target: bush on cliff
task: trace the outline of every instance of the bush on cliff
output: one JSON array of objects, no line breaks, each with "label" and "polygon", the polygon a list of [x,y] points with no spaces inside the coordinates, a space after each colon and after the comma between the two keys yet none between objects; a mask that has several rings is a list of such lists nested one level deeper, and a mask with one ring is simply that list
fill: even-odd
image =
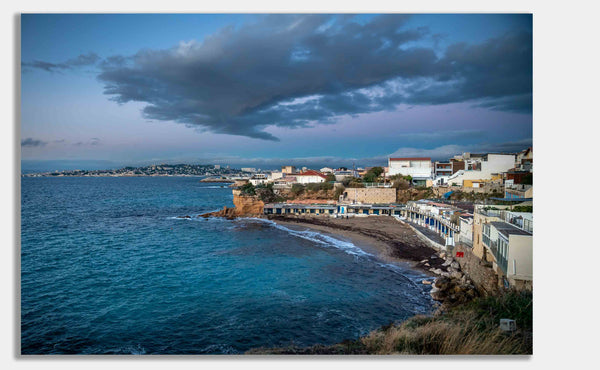
[{"label": "bush on cliff", "polygon": [[291,190],[292,193],[297,196],[298,195],[302,193],[305,189],[305,187],[301,184],[293,184]]},{"label": "bush on cliff", "polygon": [[324,182],[320,183],[310,183],[306,185],[305,189],[309,191],[312,191],[329,190],[333,189],[333,184],[328,182]]},{"label": "bush on cliff", "polygon": [[269,203],[280,202],[284,200],[284,198],[277,195],[274,191],[273,187],[273,183],[270,183],[265,186],[266,185],[260,185],[256,187],[256,193],[259,199],[265,203]]},{"label": "bush on cliff", "polygon": [[242,195],[255,195],[256,193],[254,185],[251,183],[249,182],[239,187],[239,189]]}]

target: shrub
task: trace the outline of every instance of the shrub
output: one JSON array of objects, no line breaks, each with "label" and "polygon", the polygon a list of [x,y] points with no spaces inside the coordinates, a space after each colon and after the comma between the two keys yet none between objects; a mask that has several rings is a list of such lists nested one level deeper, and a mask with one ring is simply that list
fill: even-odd
[{"label": "shrub", "polygon": [[291,191],[294,195],[298,195],[302,193],[304,191],[305,187],[301,184],[293,184],[291,190]]},{"label": "shrub", "polygon": [[240,187],[239,189],[243,195],[255,195],[256,193],[254,185],[252,183],[248,182]]}]

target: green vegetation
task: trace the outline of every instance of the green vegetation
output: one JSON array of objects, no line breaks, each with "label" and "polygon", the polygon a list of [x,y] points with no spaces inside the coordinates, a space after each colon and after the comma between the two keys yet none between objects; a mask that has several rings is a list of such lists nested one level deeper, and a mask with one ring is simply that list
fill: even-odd
[{"label": "green vegetation", "polygon": [[249,182],[239,187],[239,191],[240,190],[242,195],[256,195],[256,191],[254,185],[251,183]]},{"label": "green vegetation", "polygon": [[302,184],[296,184],[298,183],[294,184],[293,183],[291,190],[292,193],[297,196],[303,192],[304,192],[305,188]]},{"label": "green vegetation", "polygon": [[374,167],[370,169],[369,170],[363,177],[364,182],[379,182],[380,180],[380,176],[383,172],[383,168],[381,167]]},{"label": "green vegetation", "polygon": [[333,189],[333,184],[328,182],[323,182],[321,183],[310,183],[305,186],[306,190],[311,191],[316,191],[325,190],[325,191]]},{"label": "green vegetation", "polygon": [[[433,316],[417,315],[400,324],[389,324],[357,340],[350,340],[331,346],[318,345],[306,348],[291,347],[271,349],[255,349],[248,352],[250,354],[420,354],[532,354],[533,349],[532,336],[533,311],[532,306],[532,293],[510,291],[500,295],[474,299],[470,302],[450,308],[446,312]],[[502,317],[516,320],[517,330],[512,333],[505,333],[499,330],[499,321]]]},{"label": "green vegetation", "polygon": [[522,206],[518,205],[513,207],[512,206],[512,211],[517,212],[525,212],[532,213],[533,211],[533,207],[532,205],[526,206]]},{"label": "green vegetation", "polygon": [[283,197],[279,196],[274,192],[273,187],[274,183],[269,183],[266,185],[258,185],[256,188],[256,193],[259,199],[266,203],[281,202],[285,200]]},{"label": "green vegetation", "polygon": [[486,193],[464,192],[459,190],[455,190],[450,196],[450,199],[455,200],[467,201],[474,202],[480,202],[492,197],[496,197],[499,198],[503,197],[503,193],[501,191],[495,190]]},{"label": "green vegetation", "polygon": [[355,188],[364,188],[365,186],[361,178],[355,178],[350,176],[346,176],[342,181],[342,183],[344,187]]},{"label": "green vegetation", "polygon": [[335,175],[331,173],[326,176],[326,181],[329,182],[333,181],[334,183],[336,180]]},{"label": "green vegetation", "polygon": [[522,179],[521,184],[530,185],[532,185],[533,178],[533,174],[531,173],[524,175]]},{"label": "green vegetation", "polygon": [[410,182],[402,178],[398,178],[398,179],[392,181],[392,187],[396,189],[403,190],[410,188]]},{"label": "green vegetation", "polygon": [[340,196],[344,193],[345,189],[345,187],[341,186],[339,186],[336,190],[334,194],[334,200],[338,200]]}]

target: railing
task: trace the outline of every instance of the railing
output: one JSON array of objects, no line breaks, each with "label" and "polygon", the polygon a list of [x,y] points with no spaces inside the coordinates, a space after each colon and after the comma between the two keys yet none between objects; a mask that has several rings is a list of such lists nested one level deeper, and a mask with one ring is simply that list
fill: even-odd
[{"label": "railing", "polygon": [[491,248],[490,244],[490,240],[489,236],[488,236],[484,234],[482,234],[482,241],[484,245],[489,247]]},{"label": "railing", "polygon": [[389,188],[393,185],[390,183],[376,183],[370,182],[372,183],[366,182],[364,183],[363,183],[366,188],[379,187]]},{"label": "railing", "polygon": [[494,256],[497,264],[505,274],[507,274],[507,270],[508,262],[506,258],[500,254],[499,248],[498,247],[498,243],[494,241],[492,241],[490,246],[489,247],[489,248]]},{"label": "railing", "polygon": [[441,224],[450,228],[455,232],[458,233],[460,232],[460,226],[448,220],[430,212],[427,212],[415,207],[409,206],[407,206],[406,209],[413,212],[423,216],[425,217],[432,218],[436,220]]}]

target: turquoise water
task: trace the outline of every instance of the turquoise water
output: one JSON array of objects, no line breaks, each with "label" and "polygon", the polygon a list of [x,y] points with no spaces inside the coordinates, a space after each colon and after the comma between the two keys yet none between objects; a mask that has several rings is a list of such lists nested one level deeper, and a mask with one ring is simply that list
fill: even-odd
[{"label": "turquoise water", "polygon": [[432,302],[418,272],[381,262],[350,241],[300,228],[294,230],[258,219],[177,219],[181,215],[194,215],[232,205],[231,190],[225,185],[199,183],[198,178],[177,177],[141,178],[22,178],[21,281],[21,350],[23,354],[218,354],[241,353],[251,348],[296,345],[330,344],[359,337],[380,326],[431,310]]}]

